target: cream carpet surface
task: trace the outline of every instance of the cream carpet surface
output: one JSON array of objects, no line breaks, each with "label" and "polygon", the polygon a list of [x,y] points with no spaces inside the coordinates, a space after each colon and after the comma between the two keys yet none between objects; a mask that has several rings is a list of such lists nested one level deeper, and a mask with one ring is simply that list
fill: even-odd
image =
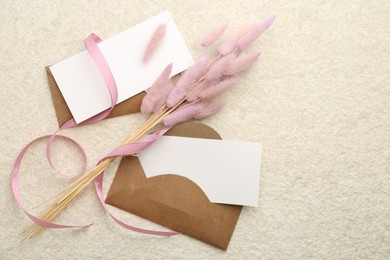
[{"label": "cream carpet surface", "polygon": [[[59,0],[41,1],[1,0],[0,19],[1,139],[0,167],[1,171],[0,222],[0,259],[258,259],[390,259],[390,111],[390,2],[386,0],[370,1],[202,1],[63,1]],[[11,190],[11,169],[18,153],[33,137],[54,132],[58,127],[44,68],[83,50],[83,39],[92,32],[105,39],[165,10],[170,12],[194,57],[199,57],[207,51],[198,46],[203,36],[213,27],[225,22],[230,22],[229,33],[248,22],[261,21],[272,15],[277,15],[275,23],[251,49],[263,52],[261,59],[237,87],[222,97],[228,105],[221,113],[202,121],[218,131],[224,139],[262,142],[263,146],[259,208],[244,207],[227,251],[223,251],[184,235],[167,238],[144,235],[125,230],[112,221],[100,205],[91,186],[56,219],[57,223],[79,224],[94,222],[93,226],[85,229],[65,230],[46,230],[34,239],[22,242],[20,233],[28,226],[29,220],[15,203]],[[22,163],[20,182],[21,195],[27,208],[36,214],[41,210],[33,208],[70,183],[50,168],[45,159],[45,141],[33,146]],[[141,125],[146,116],[133,114],[62,132],[81,142],[89,155],[88,167],[92,167],[95,163]],[[78,149],[60,139],[54,146],[54,164],[62,171],[69,172],[80,169],[82,163]],[[140,227],[164,230],[161,226],[111,208],[123,220]],[[106,173],[103,190],[107,191],[117,166],[117,161]]]}]

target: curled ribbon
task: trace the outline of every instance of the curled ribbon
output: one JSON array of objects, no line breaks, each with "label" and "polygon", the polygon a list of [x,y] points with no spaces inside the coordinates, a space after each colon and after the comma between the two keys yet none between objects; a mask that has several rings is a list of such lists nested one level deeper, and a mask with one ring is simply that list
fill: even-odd
[{"label": "curled ribbon", "polygon": [[[92,223],[84,225],[67,225],[57,224],[43,220],[29,213],[23,206],[19,190],[19,173],[22,160],[29,147],[35,142],[41,139],[49,138],[46,148],[46,154],[49,164],[54,168],[51,158],[51,147],[56,135],[64,138],[76,144],[82,152],[84,159],[84,166],[81,172],[70,175],[64,175],[67,177],[74,177],[78,176],[84,172],[86,165],[86,155],[81,145],[69,137],[58,135],[58,132],[79,125],[85,125],[97,122],[107,117],[110,113],[116,104],[118,96],[115,80],[107,63],[97,45],[102,40],[96,35],[91,33],[84,41],[85,46],[98,68],[108,88],[111,99],[111,107],[104,111],[79,124],[76,123],[74,119],[68,121],[53,134],[41,136],[28,143],[19,154],[12,170],[12,189],[14,197],[18,205],[31,220],[36,224],[46,228],[72,228],[87,227],[92,225]],[[147,136],[135,143],[122,146],[115,149],[105,157],[98,162],[100,163],[109,157],[132,155],[141,151],[148,147],[166,132],[169,129],[167,128],[155,133]],[[95,189],[101,203],[108,213],[117,223],[123,227],[140,233],[157,235],[162,236],[171,236],[179,233],[174,232],[156,231],[143,229],[126,224],[115,217],[109,212],[105,203],[103,193],[103,171],[95,180]]]},{"label": "curled ribbon", "polygon": [[[57,224],[45,221],[39,218],[34,216],[25,210],[23,206],[19,190],[19,176],[20,166],[23,158],[28,149],[31,145],[39,140],[51,137],[50,135],[43,135],[33,140],[25,146],[18,156],[15,162],[14,166],[12,170],[12,188],[14,197],[16,201],[19,206],[30,219],[35,223],[41,226],[48,228],[66,228],[87,227],[93,224],[81,225],[71,225],[73,226]],[[85,152],[82,148],[80,144],[79,144],[74,140],[68,137],[64,136],[58,135],[59,136],[69,140],[77,145],[81,150],[85,158]]]}]

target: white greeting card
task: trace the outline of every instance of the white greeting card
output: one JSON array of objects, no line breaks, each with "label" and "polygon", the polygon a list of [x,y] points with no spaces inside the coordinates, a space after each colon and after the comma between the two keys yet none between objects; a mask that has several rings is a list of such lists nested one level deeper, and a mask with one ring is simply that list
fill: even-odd
[{"label": "white greeting card", "polygon": [[252,206],[258,206],[261,150],[261,144],[253,142],[244,142],[208,139],[166,136],[163,136],[152,145],[138,155],[146,176],[149,177],[166,174],[174,174],[186,177],[196,183],[203,191],[207,196],[211,202],[218,203]]},{"label": "white greeting card", "polygon": [[[193,61],[192,57],[173,20],[168,12],[163,12],[113,37],[103,41],[98,45],[110,68],[116,82],[118,90],[118,104],[148,88],[154,81],[161,72],[169,63],[173,63],[172,76],[183,71],[189,67]],[[92,59],[87,51],[83,51],[50,67],[51,71],[62,94],[76,122],[79,123],[103,111],[111,106],[111,101],[109,93],[104,81]],[[160,23],[167,24],[166,34],[149,63],[145,66],[142,61],[144,53],[148,43],[154,31]]]}]

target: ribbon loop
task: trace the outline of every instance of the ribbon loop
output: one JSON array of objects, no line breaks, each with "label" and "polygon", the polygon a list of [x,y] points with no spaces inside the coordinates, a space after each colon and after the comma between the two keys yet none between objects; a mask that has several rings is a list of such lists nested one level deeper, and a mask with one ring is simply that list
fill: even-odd
[{"label": "ribbon loop", "polygon": [[[33,140],[25,146],[18,156],[16,160],[13,168],[11,178],[12,176],[12,189],[14,197],[18,205],[32,221],[36,224],[46,228],[70,228],[87,227],[93,224],[81,225],[65,225],[57,224],[43,220],[39,218],[34,216],[28,212],[24,209],[22,201],[19,190],[19,173],[22,160],[25,154],[31,145],[39,140],[51,137],[51,135],[43,135]],[[66,139],[74,143],[81,148],[81,146],[74,140],[66,136],[58,135],[58,136]]]}]

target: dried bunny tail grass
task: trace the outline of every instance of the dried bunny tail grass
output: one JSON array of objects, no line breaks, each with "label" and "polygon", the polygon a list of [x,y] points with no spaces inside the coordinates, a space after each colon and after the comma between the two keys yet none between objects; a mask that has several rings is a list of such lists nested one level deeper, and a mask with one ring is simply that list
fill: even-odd
[{"label": "dried bunny tail grass", "polygon": [[176,86],[174,86],[170,93],[169,93],[165,103],[167,107],[171,108],[172,107],[176,105],[185,95],[186,91],[181,88],[177,88],[177,84]]},{"label": "dried bunny tail grass", "polygon": [[186,94],[186,99],[188,102],[192,102],[198,99],[199,94],[203,91],[210,86],[210,82],[206,81],[204,81],[199,84],[198,85],[195,89],[191,91]]},{"label": "dried bunny tail grass", "polygon": [[263,33],[272,25],[276,17],[277,16],[272,16],[265,20],[263,23],[251,30],[238,41],[237,46],[239,50],[243,50],[247,49],[250,45],[252,43]]},{"label": "dried bunny tail grass", "polygon": [[189,78],[181,78],[172,89],[168,95],[168,96],[165,103],[167,107],[171,108],[172,107],[176,105],[183,97],[185,97],[187,90],[196,82]]},{"label": "dried bunny tail grass", "polygon": [[224,80],[217,84],[206,89],[198,95],[201,100],[209,100],[221,94],[231,88],[239,82],[239,78],[238,76],[236,77],[231,77]]},{"label": "dried bunny tail grass", "polygon": [[205,55],[203,56],[195,62],[195,64],[187,70],[186,76],[197,80],[206,73],[209,67],[210,61],[210,59],[208,55]]},{"label": "dried bunny tail grass", "polygon": [[187,102],[191,102],[195,101],[199,99],[199,94],[205,90],[210,87],[218,84],[222,81],[222,77],[215,80],[209,81],[203,81],[196,86],[196,88],[195,88],[186,95],[186,100]]},{"label": "dried bunny tail grass", "polygon": [[160,108],[164,106],[166,102],[166,100],[169,94],[172,90],[174,86],[174,84],[169,80],[161,89],[160,93],[160,97],[155,103],[153,110],[153,112],[157,112]]},{"label": "dried bunny tail grass", "polygon": [[227,75],[234,75],[239,74],[245,71],[251,67],[259,58],[260,54],[259,52],[255,52],[255,53],[246,54],[242,55],[235,59],[236,60],[231,61],[224,74]]},{"label": "dried bunny tail grass", "polygon": [[210,116],[219,112],[225,105],[226,104],[222,103],[212,102],[213,103],[208,103],[199,113],[194,116],[195,119],[201,119]]},{"label": "dried bunny tail grass", "polygon": [[165,126],[172,126],[189,119],[200,113],[204,107],[204,103],[200,102],[195,102],[197,103],[193,103],[186,105],[169,115],[164,118],[163,122]]},{"label": "dried bunny tail grass", "polygon": [[229,24],[224,24],[215,28],[208,34],[206,36],[203,40],[201,44],[203,47],[207,47],[214,43],[225,31],[228,25]]},{"label": "dried bunny tail grass", "polygon": [[234,51],[236,49],[238,41],[246,34],[255,28],[257,26],[254,24],[250,24],[243,27],[238,31],[230,37],[227,39],[219,46],[218,51],[219,53],[223,55],[227,55]]},{"label": "dried bunny tail grass", "polygon": [[167,97],[166,103],[167,107],[172,107],[176,105],[181,99],[185,97],[189,89],[201,78],[208,68],[209,60],[209,56],[203,56],[191,67],[183,74]]},{"label": "dried bunny tail grass", "polygon": [[153,34],[148,44],[144,54],[143,61],[144,64],[148,63],[148,62],[154,53],[164,37],[166,33],[166,25],[164,24],[160,24],[156,29]]},{"label": "dried bunny tail grass", "polygon": [[169,80],[172,69],[172,63],[165,68],[152,85],[142,101],[141,108],[141,112],[144,113],[149,113],[153,111],[154,111],[156,104],[159,100],[164,99],[163,104],[165,101],[166,97],[164,98],[163,99],[162,95],[166,90],[169,86]]},{"label": "dried bunny tail grass", "polygon": [[212,81],[219,78],[223,75],[231,61],[235,58],[235,54],[230,54],[218,60],[212,65],[207,73],[206,72],[205,79],[207,81]]}]

